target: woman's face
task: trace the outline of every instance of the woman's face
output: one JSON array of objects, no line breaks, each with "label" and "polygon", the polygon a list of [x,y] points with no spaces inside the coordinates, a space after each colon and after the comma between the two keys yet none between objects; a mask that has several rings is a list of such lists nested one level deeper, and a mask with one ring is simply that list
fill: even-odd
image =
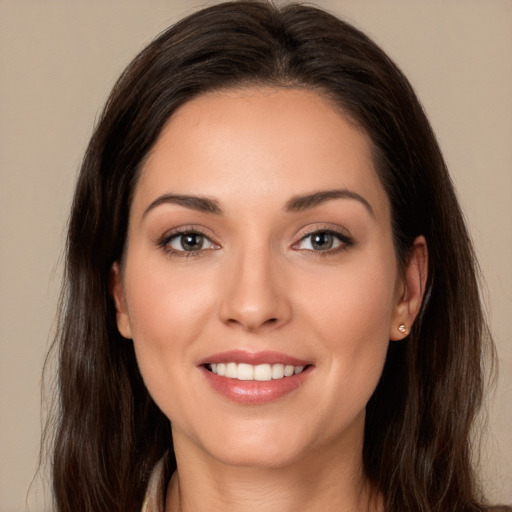
[{"label": "woman's face", "polygon": [[412,322],[410,298],[414,295],[415,271],[410,288],[397,267],[391,232],[390,205],[373,166],[368,136],[317,93],[305,90],[245,88],[207,94],[185,104],[170,119],[143,167],[131,208],[124,265],[114,265],[112,290],[117,306],[118,329],[126,338],[133,338],[138,363],[149,393],[171,421],[176,451],[214,458],[233,464],[277,466],[334,450],[361,452],[365,407],[381,376],[389,340],[403,337],[397,326]]}]

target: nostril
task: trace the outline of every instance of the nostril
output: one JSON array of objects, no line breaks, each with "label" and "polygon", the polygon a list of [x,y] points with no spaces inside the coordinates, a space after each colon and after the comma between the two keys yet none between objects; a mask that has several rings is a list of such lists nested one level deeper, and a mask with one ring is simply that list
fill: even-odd
[{"label": "nostril", "polygon": [[227,319],[226,323],[232,325],[232,326],[239,325],[249,332],[253,332],[265,327],[270,327],[274,326],[279,323],[279,319],[276,317],[272,317],[265,320],[261,321],[257,319],[239,319],[233,318]]}]

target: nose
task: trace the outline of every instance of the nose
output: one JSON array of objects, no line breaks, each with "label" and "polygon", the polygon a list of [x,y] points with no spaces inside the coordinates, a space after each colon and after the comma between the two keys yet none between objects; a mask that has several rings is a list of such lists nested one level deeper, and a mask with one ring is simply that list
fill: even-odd
[{"label": "nose", "polygon": [[242,251],[234,257],[227,272],[228,277],[224,282],[222,301],[220,308],[220,317],[224,323],[233,327],[238,327],[248,332],[256,332],[279,327],[287,323],[291,317],[291,306],[287,298],[288,296],[284,276],[269,248],[260,248],[260,250]]}]

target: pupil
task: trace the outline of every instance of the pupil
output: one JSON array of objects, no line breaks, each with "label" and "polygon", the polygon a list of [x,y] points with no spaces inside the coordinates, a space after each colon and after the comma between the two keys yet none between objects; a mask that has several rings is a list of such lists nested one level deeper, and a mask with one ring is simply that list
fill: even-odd
[{"label": "pupil", "polygon": [[317,233],[313,235],[312,240],[312,244],[313,248],[321,250],[327,250],[333,247],[333,236],[329,233],[324,232],[322,233]]},{"label": "pupil", "polygon": [[203,242],[203,236],[198,234],[191,233],[191,234],[182,235],[181,243],[184,250],[188,251],[192,251],[201,249]]}]

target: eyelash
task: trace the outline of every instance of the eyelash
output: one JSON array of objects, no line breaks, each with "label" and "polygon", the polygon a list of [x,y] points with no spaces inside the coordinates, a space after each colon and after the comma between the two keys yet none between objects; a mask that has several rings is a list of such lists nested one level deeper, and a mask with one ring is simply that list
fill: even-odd
[{"label": "eyelash", "polygon": [[[164,252],[172,256],[185,257],[185,258],[203,255],[206,250],[212,250],[218,248],[217,244],[214,243],[209,236],[196,227],[184,226],[170,233],[166,234],[158,240],[157,245],[164,250]],[[201,249],[188,251],[184,250],[178,250],[171,247],[170,244],[173,240],[185,235],[195,235],[203,237],[203,242],[209,242],[211,246],[206,249]]]},{"label": "eyelash", "polygon": [[[354,239],[346,234],[332,228],[315,228],[301,237],[299,241],[293,244],[292,248],[301,251],[306,251],[315,255],[316,256],[326,257],[340,252],[346,250],[354,245],[355,243]],[[319,234],[326,234],[334,237],[340,244],[336,247],[323,250],[303,249],[299,248],[298,245],[307,239]]]},{"label": "eyelash", "polygon": [[[212,241],[209,236],[195,227],[185,226],[163,236],[158,240],[157,245],[172,256],[185,257],[190,257],[203,255],[208,250],[213,250],[220,247]],[[300,251],[305,251],[323,257],[335,254],[353,246],[355,242],[353,238],[341,232],[331,228],[315,228],[301,237],[297,242],[292,245],[292,249]],[[209,242],[211,247],[188,251],[174,249],[169,245],[173,240],[185,235],[195,235],[203,237],[203,242]],[[313,235],[324,234],[334,237],[340,243],[336,247],[323,250],[306,249],[297,247],[302,243]]]}]

